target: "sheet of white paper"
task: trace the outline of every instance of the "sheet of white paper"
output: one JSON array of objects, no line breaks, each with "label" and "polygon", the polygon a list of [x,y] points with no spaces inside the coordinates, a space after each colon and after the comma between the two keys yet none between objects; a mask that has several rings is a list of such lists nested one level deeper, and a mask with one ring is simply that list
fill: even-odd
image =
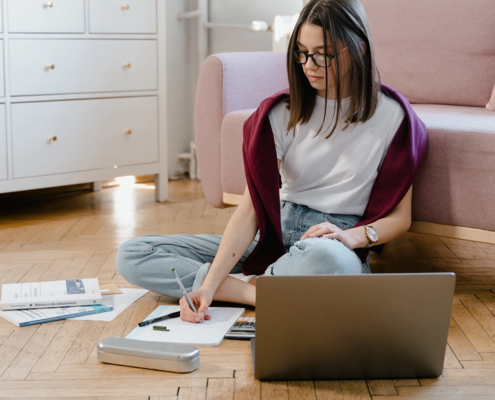
[{"label": "sheet of white paper", "polygon": [[73,318],[73,320],[82,320],[105,321],[111,321],[115,318],[126,309],[134,302],[146,294],[149,290],[141,289],[125,288],[121,288],[122,294],[108,295],[102,297],[102,303],[108,306],[113,306],[113,311],[97,314]]},{"label": "sheet of white paper", "polygon": [[[218,308],[214,307],[208,309],[208,313],[213,318],[201,324],[197,324],[183,321],[179,318],[170,319],[140,328],[136,328],[126,337],[139,340],[197,345],[219,345],[230,328],[235,322],[244,312],[244,308]],[[169,314],[180,310],[180,306],[159,306],[147,319]],[[171,331],[157,331],[153,330],[153,325],[165,326]]]}]

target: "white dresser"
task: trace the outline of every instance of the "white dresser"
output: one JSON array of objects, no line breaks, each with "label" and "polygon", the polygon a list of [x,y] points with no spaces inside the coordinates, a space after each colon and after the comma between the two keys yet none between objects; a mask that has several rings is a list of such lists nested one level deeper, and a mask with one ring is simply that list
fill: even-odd
[{"label": "white dresser", "polygon": [[0,164],[0,193],[105,180],[127,175],[155,175],[157,201],[167,200],[167,132],[165,26],[165,0],[1,0],[0,12]]}]

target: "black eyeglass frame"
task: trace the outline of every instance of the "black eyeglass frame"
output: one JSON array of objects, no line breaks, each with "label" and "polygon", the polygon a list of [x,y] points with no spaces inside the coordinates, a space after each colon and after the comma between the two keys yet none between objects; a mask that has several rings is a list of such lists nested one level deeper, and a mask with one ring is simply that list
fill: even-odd
[{"label": "black eyeglass frame", "polygon": [[[309,58],[311,58],[314,64],[318,66],[318,67],[325,68],[330,66],[332,61],[336,56],[336,55],[329,54],[323,53],[316,53],[310,54],[306,52],[304,52],[298,49],[295,49],[293,55],[294,61],[300,64],[306,64]],[[316,61],[314,57],[315,55],[325,56],[328,60],[328,65],[319,65]],[[305,61],[302,61],[296,57],[296,54],[299,55],[303,54],[306,58]]]}]

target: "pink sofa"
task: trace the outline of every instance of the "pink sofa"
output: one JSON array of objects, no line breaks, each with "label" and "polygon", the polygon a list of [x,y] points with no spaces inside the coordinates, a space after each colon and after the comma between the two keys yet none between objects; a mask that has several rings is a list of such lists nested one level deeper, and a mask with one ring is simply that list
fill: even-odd
[{"label": "pink sofa", "polygon": [[[415,184],[413,198],[413,219],[430,223],[495,231],[495,112],[484,107],[489,101],[495,82],[495,8],[492,0],[361,0],[370,18],[382,81],[407,97],[428,128],[429,144],[427,156]],[[197,154],[206,199],[213,207],[224,207],[226,198],[228,203],[235,203],[236,196],[243,193],[245,185],[241,148],[243,123],[263,99],[288,86],[285,63],[286,54],[281,53],[262,52],[258,53],[232,53],[218,54],[208,57],[202,68],[197,88],[195,126]]]}]

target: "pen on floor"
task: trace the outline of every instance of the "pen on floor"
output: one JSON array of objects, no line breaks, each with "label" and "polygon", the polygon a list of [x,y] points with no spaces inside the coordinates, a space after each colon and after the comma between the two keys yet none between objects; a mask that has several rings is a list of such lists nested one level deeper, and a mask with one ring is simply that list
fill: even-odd
[{"label": "pen on floor", "polygon": [[[178,275],[175,270],[176,269],[172,269],[172,270],[183,294],[187,301],[190,307],[194,312],[194,313],[198,314],[198,313],[190,298],[187,293],[187,292],[182,283]],[[202,322],[200,319],[200,323]]]}]

